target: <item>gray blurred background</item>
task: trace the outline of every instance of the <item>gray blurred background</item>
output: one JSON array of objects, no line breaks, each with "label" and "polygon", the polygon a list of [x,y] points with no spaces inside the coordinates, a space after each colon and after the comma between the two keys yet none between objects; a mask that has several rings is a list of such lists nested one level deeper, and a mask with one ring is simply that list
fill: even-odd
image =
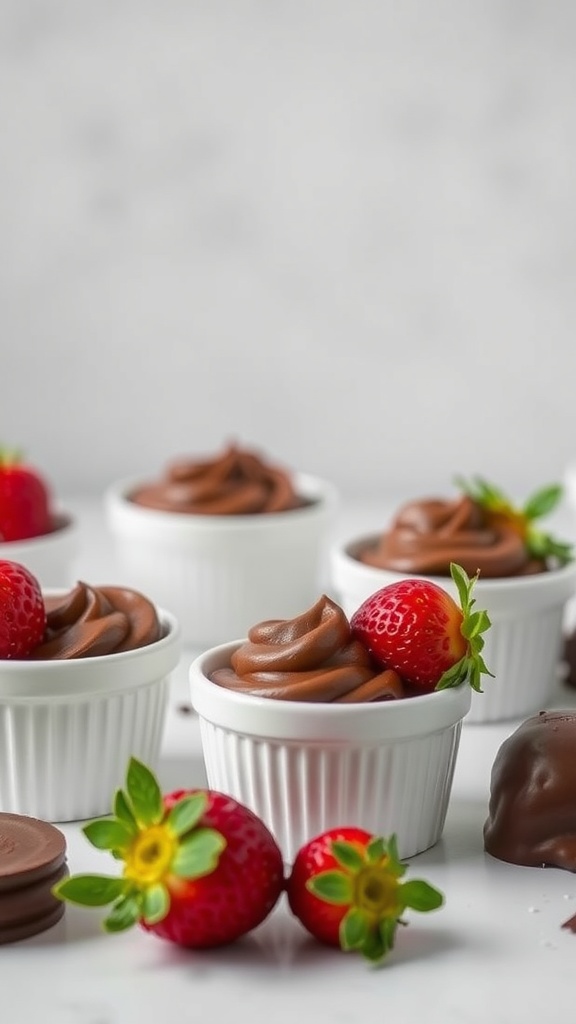
[{"label": "gray blurred background", "polygon": [[258,447],[283,464],[331,477],[347,496],[447,490],[456,473],[482,473],[514,491],[557,479],[576,452],[576,5],[569,0],[434,0],[0,0],[0,304],[2,357],[0,439],[21,445],[63,493],[97,493],[117,476],[155,474],[175,454],[216,452],[230,438]]}]

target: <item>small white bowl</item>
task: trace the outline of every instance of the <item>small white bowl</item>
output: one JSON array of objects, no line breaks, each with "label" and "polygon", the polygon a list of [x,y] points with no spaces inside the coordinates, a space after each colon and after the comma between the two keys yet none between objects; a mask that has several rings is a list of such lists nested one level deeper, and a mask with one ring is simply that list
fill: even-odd
[{"label": "small white bowl", "polygon": [[63,515],[57,517],[60,525],[52,533],[24,540],[0,542],[0,559],[16,562],[24,565],[36,578],[43,588],[66,587],[75,581],[75,567],[79,549],[79,530],[77,522],[70,515]]},{"label": "small white bowl", "polygon": [[170,674],[180,659],[179,629],[173,614],[158,610],[165,634],[159,641],[132,651],[86,658],[43,661],[0,661],[0,810],[58,822],[89,818],[109,813],[114,791],[123,784],[130,756],[135,756],[153,768],[157,765],[167,708]]},{"label": "small white bowl", "polygon": [[208,785],[243,802],[264,820],[278,841],[287,864],[292,863],[299,848],[312,837],[334,826],[357,826],[379,835],[397,834],[400,857],[412,857],[438,842],[444,826],[463,719],[470,706],[471,692],[468,686],[403,700],[356,704],[293,702],[247,695],[220,686],[209,679],[216,669],[229,666],[232,654],[243,641],[236,641],[206,651],[192,662],[190,669],[191,701],[199,717],[202,746]]},{"label": "small white bowl", "polygon": [[[487,723],[523,718],[546,706],[555,690],[563,644],[563,628],[566,605],[576,593],[576,562],[560,569],[534,575],[502,578],[478,579],[474,588],[476,607],[486,609],[492,624],[485,636],[484,661],[495,677],[482,676],[482,693],[474,693],[466,723]],[[330,554],[332,584],[347,616],[351,617],[364,600],[383,587],[401,579],[418,577],[432,580],[458,600],[457,591],[451,577],[428,577],[418,574],[404,574],[367,565],[358,560],[355,554],[377,538],[371,536],[334,546]]]},{"label": "small white bowl", "polygon": [[119,571],[124,583],[142,591],[157,603],[174,611],[180,623],[184,644],[204,649],[236,636],[244,636],[252,624],[268,617],[290,618],[314,602],[323,586],[321,581],[327,555],[325,544],[328,526],[336,504],[336,490],[329,482],[310,476],[297,474],[294,478],[295,489],[311,504],[290,511],[255,515],[205,515],[165,512],[142,507],[128,499],[141,482],[134,480],[120,482],[110,487],[104,497],[107,522],[114,541]]}]

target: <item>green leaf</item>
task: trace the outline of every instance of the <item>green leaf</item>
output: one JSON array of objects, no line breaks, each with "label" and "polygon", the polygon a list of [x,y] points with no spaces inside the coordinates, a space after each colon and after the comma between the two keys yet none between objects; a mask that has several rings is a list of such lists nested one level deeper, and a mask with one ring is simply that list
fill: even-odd
[{"label": "green leaf", "polygon": [[558,505],[563,495],[563,489],[561,485],[557,484],[553,484],[540,489],[529,498],[522,509],[523,515],[529,520],[540,518],[552,512]]},{"label": "green leaf", "polygon": [[444,902],[443,894],[428,883],[422,880],[412,880],[402,884],[399,889],[399,896],[405,906],[421,912],[428,912],[439,908]]},{"label": "green leaf", "polygon": [[463,477],[455,477],[455,485],[465,494],[482,507],[491,511],[511,511],[511,504],[504,492],[477,475],[471,482],[466,481]]},{"label": "green leaf", "polygon": [[364,858],[358,848],[348,841],[338,840],[333,840],[331,844],[331,852],[339,864],[350,871],[355,872],[361,869],[365,862]]},{"label": "green leaf", "polygon": [[88,823],[82,828],[89,842],[95,847],[103,850],[124,850],[132,843],[133,833],[125,823],[115,818],[101,818]]},{"label": "green leaf", "polygon": [[389,853],[389,847],[385,843],[383,837],[379,836],[374,836],[367,845],[366,850],[366,855],[369,863],[374,864],[381,860],[384,855]]},{"label": "green leaf", "polygon": [[388,857],[389,861],[387,865],[387,871],[396,878],[402,877],[406,872],[407,866],[400,861],[397,843],[397,837],[394,832],[384,844],[384,851]]},{"label": "green leaf", "polygon": [[191,796],[184,797],[177,802],[171,809],[168,815],[167,824],[175,835],[182,836],[196,825],[201,818],[207,806],[207,797],[204,792],[200,792]]},{"label": "green leaf", "polygon": [[326,902],[337,905],[346,905],[352,902],[354,890],[353,879],[348,875],[336,870],[329,870],[320,873],[308,879],[306,883],[306,888],[319,898]]},{"label": "green leaf", "polygon": [[462,624],[461,631],[464,637],[470,640],[488,628],[489,620],[486,624],[487,614],[485,610],[479,610],[471,613]]},{"label": "green leaf", "polygon": [[339,936],[341,948],[346,951],[356,949],[362,949],[367,941],[370,929],[370,925],[366,913],[355,907],[351,907],[347,912],[342,919],[339,930]]},{"label": "green leaf", "polygon": [[57,883],[52,889],[52,893],[59,898],[83,906],[95,907],[107,905],[126,892],[130,884],[126,879],[96,875],[86,874],[84,875],[73,875]]},{"label": "green leaf", "polygon": [[103,921],[103,927],[105,931],[112,933],[123,931],[131,927],[139,921],[141,917],[140,901],[136,895],[131,895],[121,899],[116,903],[111,912]]},{"label": "green leaf", "polygon": [[170,899],[168,891],[164,885],[160,884],[156,884],[145,889],[143,893],[141,906],[143,919],[149,924],[154,924],[165,918],[170,908]]},{"label": "green leaf", "polygon": [[395,917],[385,917],[379,921],[379,933],[382,945],[383,955],[391,951],[394,947],[398,921]]},{"label": "green leaf", "polygon": [[534,527],[530,527],[527,533],[526,540],[526,546],[529,554],[538,559],[547,559],[552,558],[561,566],[568,564],[574,560],[574,549],[572,544],[560,541],[548,534],[538,531]]},{"label": "green leaf", "polygon": [[217,867],[220,856],[226,845],[226,840],[222,834],[212,828],[196,828],[190,836],[181,842],[173,859],[171,869],[177,876],[189,879],[200,877],[210,874]]},{"label": "green leaf", "polygon": [[133,837],[137,834],[138,828],[137,823],[125,793],[122,789],[118,789],[115,794],[113,805],[114,814],[129,830]]},{"label": "green leaf", "polygon": [[463,567],[456,563],[450,562],[450,573],[458,591],[459,601],[462,611],[465,613],[469,605],[472,582]]},{"label": "green leaf", "polygon": [[164,809],[161,791],[157,780],[151,770],[136,758],[132,757],[129,763],[126,784],[129,797],[138,823],[144,826],[157,824],[163,819]]}]

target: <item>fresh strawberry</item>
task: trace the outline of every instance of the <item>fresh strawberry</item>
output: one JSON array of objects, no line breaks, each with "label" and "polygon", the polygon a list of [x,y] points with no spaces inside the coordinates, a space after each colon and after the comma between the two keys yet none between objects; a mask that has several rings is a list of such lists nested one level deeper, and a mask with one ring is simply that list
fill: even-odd
[{"label": "fresh strawberry", "polygon": [[0,659],[25,659],[43,638],[46,626],[46,611],[39,582],[25,566],[12,561],[0,560]]},{"label": "fresh strawberry", "polygon": [[439,908],[443,902],[442,894],[423,880],[400,882],[408,867],[398,860],[395,835],[386,840],[356,827],[333,828],[316,837],[299,850],[287,882],[287,895],[291,910],[309,932],[320,941],[347,951],[356,950],[372,961],[379,961],[393,948],[398,924],[405,924],[402,915],[407,908],[425,912]]},{"label": "fresh strawberry", "polygon": [[473,689],[481,692],[480,674],[489,674],[481,654],[484,644],[483,634],[491,625],[486,611],[474,611],[472,593],[475,577],[471,580],[462,567],[452,563],[450,569],[461,603],[461,608],[442,587],[423,579],[403,579],[383,587],[364,602],[350,620],[353,635],[367,646],[379,664],[394,670],[419,693],[456,686],[468,680]]},{"label": "fresh strawberry", "polygon": [[555,538],[550,534],[544,532],[535,525],[535,521],[549,514],[557,508],[563,496],[563,488],[556,484],[547,486],[532,494],[522,506],[515,506],[512,502],[501,490],[480,477],[476,477],[470,482],[458,477],[456,484],[484,511],[486,523],[497,529],[504,527],[512,528],[523,540],[528,554],[534,558],[545,561],[552,560],[554,565],[562,566],[574,560],[573,545]]},{"label": "fresh strawberry", "polygon": [[185,947],[204,948],[229,944],[261,923],[273,908],[284,888],[283,858],[273,835],[254,813],[230,797],[210,790],[181,790],[162,796],[158,781],[146,766],[132,757],[127,772],[126,791],[119,789],[115,795],[113,815],[90,822],[82,829],[93,846],[110,852],[124,864],[122,876],[76,875],[61,881],[53,890],[58,897],[84,906],[113,906],[103,925],[108,932],[122,931],[137,923],[161,937]]},{"label": "fresh strawberry", "polygon": [[50,507],[51,499],[49,488],[39,473],[32,467],[23,463],[18,453],[0,449],[0,541],[8,542],[32,538],[50,533],[52,528],[52,523]]}]

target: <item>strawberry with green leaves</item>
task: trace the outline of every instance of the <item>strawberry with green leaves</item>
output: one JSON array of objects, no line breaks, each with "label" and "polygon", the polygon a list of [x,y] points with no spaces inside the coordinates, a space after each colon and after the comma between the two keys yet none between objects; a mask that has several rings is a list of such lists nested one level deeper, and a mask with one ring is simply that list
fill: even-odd
[{"label": "strawberry with green leaves", "polygon": [[46,626],[46,611],[40,585],[36,578],[24,565],[8,560],[0,560],[0,659],[25,659],[43,639]]},{"label": "strawberry with green leaves", "polygon": [[461,566],[451,563],[450,572],[457,589],[460,605],[440,586],[430,581],[417,578],[402,579],[384,587],[366,599],[353,615],[350,622],[353,635],[367,647],[380,665],[394,670],[418,693],[427,693],[468,682],[474,690],[481,692],[481,675],[490,673],[483,660],[484,634],[491,625],[486,610],[474,610],[473,588],[477,577],[470,578]]},{"label": "strawberry with green leaves", "polygon": [[28,539],[48,534],[52,531],[51,497],[48,485],[37,470],[24,462],[19,452],[0,449],[0,541],[8,542]]},{"label": "strawberry with green leaves", "polygon": [[55,896],[86,907],[112,906],[102,925],[107,932],[121,932],[137,923],[148,931],[184,947],[205,948],[229,944],[260,924],[272,910],[284,888],[283,858],[274,837],[254,813],[230,797],[211,790],[179,790],[163,796],[153,772],[133,757],[127,769],[126,790],[118,789],[114,801],[114,814],[88,823],[82,831],[96,848],[109,851],[123,866],[120,876],[73,875],[54,886]]},{"label": "strawberry with green leaves", "polygon": [[293,913],[313,936],[323,943],[339,947],[345,951],[356,951],[372,962],[380,962],[394,946],[398,924],[407,924],[403,916],[407,909],[425,912],[437,909],[444,903],[442,894],[424,880],[401,881],[408,867],[399,860],[395,835],[386,840],[357,827],[334,828],[314,838],[298,851],[287,884],[288,902]]},{"label": "strawberry with green leaves", "polygon": [[553,512],[558,507],[563,495],[563,488],[556,484],[547,486],[533,493],[521,507],[515,506],[512,502],[501,490],[477,475],[471,482],[459,477],[456,482],[462,491],[482,509],[487,524],[495,529],[504,527],[513,529],[523,540],[527,552],[532,558],[546,562],[550,561],[557,566],[564,566],[574,559],[573,545],[559,540],[543,531],[536,525],[537,521]]}]

